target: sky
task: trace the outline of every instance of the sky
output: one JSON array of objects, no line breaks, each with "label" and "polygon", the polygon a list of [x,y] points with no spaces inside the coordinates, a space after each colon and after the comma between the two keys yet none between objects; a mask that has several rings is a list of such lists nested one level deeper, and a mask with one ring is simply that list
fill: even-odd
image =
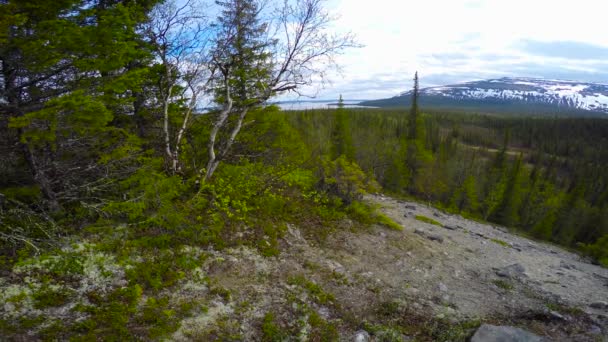
[{"label": "sky", "polygon": [[608,83],[608,0],[363,0],[327,0],[327,10],[339,16],[332,30],[338,33],[353,32],[364,47],[345,51],[337,60],[343,70],[330,76],[331,83],[316,92],[316,99],[334,99],[342,93],[345,99],[372,99],[390,97],[411,88],[414,71],[419,71],[421,87],[459,83],[465,81],[511,76],[551,78]]}]

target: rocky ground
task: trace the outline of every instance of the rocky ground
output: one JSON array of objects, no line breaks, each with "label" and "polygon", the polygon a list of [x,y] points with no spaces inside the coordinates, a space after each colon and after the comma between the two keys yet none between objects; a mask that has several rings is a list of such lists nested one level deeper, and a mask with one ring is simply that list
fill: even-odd
[{"label": "rocky ground", "polygon": [[[547,312],[550,317],[567,324],[573,318],[558,310],[583,313],[593,322],[587,332],[607,332],[608,316],[608,270],[593,264],[580,256],[552,245],[535,241],[509,233],[507,229],[464,219],[459,216],[445,214],[433,208],[418,204],[399,201],[387,197],[380,196],[369,198],[382,205],[384,213],[406,227],[402,233],[392,233],[391,238],[408,240],[417,246],[393,263],[384,265],[382,269],[388,283],[398,290],[399,282],[407,281],[410,286],[402,294],[411,298],[441,298],[441,303],[451,308],[450,313],[459,318],[496,316],[515,317],[526,312]],[[440,225],[421,222],[415,216],[424,216],[437,221]],[[431,301],[430,307],[441,315],[442,308]],[[574,341],[584,336],[572,336]]]},{"label": "rocky ground", "polygon": [[[211,270],[211,275],[236,295],[233,300],[250,302],[255,309],[245,316],[253,323],[271,310],[282,328],[293,330],[302,315],[316,314],[335,325],[342,341],[367,340],[385,341],[420,340],[467,340],[481,322],[517,326],[542,336],[547,340],[574,341],[605,341],[608,328],[608,270],[592,264],[578,255],[555,246],[530,240],[510,233],[504,228],[475,222],[416,203],[401,201],[382,196],[369,196],[368,200],[379,204],[382,212],[404,227],[403,232],[376,226],[368,231],[349,231],[349,222],[319,245],[306,238],[297,227],[290,226],[283,240],[283,251],[278,258],[261,258],[246,249],[234,250],[222,255],[222,270]],[[241,326],[245,339],[256,340],[255,326],[248,328]],[[422,222],[416,216],[433,218],[439,225]],[[306,340],[306,324],[300,324],[301,340]],[[310,311],[302,310],[305,305]]]},{"label": "rocky ground", "polygon": [[[275,257],[263,257],[255,249],[243,247],[218,251],[193,247],[183,248],[180,255],[191,255],[191,260],[201,260],[192,277],[186,277],[157,295],[178,306],[187,303],[190,310],[169,336],[168,340],[321,341],[335,340],[350,341],[466,341],[477,331],[472,341],[483,341],[496,331],[523,336],[532,333],[551,341],[608,341],[608,270],[592,264],[579,256],[555,246],[530,240],[510,233],[506,229],[464,219],[418,203],[401,201],[380,195],[366,198],[380,206],[379,210],[403,227],[401,231],[375,225],[363,230],[346,219],[327,238],[319,239],[311,232],[289,224],[280,245],[281,253]],[[0,279],[0,317],[6,320],[22,317],[58,317],[65,322],[82,320],[87,317],[72,317],[71,308],[90,302],[91,287],[100,294],[125,285],[124,273],[129,269],[113,262],[114,257],[90,252],[93,246],[68,251],[83,256],[85,268],[67,303],[46,308],[37,307],[33,290],[39,287],[30,276],[31,269],[48,267],[49,258],[15,270],[11,277]],[[38,335],[32,329],[16,340],[28,340]],[[518,327],[525,330],[507,330],[488,324]],[[537,341],[528,337],[516,340]]]}]

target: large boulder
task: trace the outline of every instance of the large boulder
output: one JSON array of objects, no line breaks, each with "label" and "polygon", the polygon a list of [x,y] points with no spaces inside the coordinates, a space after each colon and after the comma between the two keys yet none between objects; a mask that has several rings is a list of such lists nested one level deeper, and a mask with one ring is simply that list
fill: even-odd
[{"label": "large boulder", "polygon": [[483,324],[478,329],[470,341],[473,342],[537,342],[546,341],[541,337],[526,331],[522,329],[508,326],[498,326]]}]

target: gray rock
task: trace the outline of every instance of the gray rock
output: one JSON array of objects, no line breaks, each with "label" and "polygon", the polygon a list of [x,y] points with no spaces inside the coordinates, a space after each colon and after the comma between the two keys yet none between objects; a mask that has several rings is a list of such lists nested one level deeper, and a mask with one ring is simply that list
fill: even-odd
[{"label": "gray rock", "polygon": [[438,218],[442,218],[442,215],[436,212],[435,213],[434,211],[433,216]]},{"label": "gray rock", "polygon": [[589,305],[591,308],[600,309],[608,309],[608,302],[603,301],[600,301],[592,303]]},{"label": "gray rock", "polygon": [[329,308],[322,306],[318,308],[317,311],[320,316],[325,319],[329,319],[330,317],[330,312]]},{"label": "gray rock", "polygon": [[549,311],[549,316],[556,320],[563,320],[568,321],[569,319],[563,315],[555,311]]},{"label": "gray rock", "polygon": [[445,240],[444,239],[442,236],[430,233],[424,231],[419,229],[415,229],[414,233],[415,233],[428,239],[432,241],[436,241],[440,243],[441,243]]},{"label": "gray rock", "polygon": [[439,290],[442,292],[446,292],[448,291],[448,287],[444,284],[440,282],[438,285]]},{"label": "gray rock", "polygon": [[513,264],[502,268],[496,269],[495,268],[495,272],[498,276],[511,279],[520,279],[525,277],[525,268],[520,264]]},{"label": "gray rock", "polygon": [[511,248],[519,252],[522,252],[523,251],[523,247],[520,245],[516,243],[510,242],[508,243]]},{"label": "gray rock", "polygon": [[444,239],[442,236],[433,234],[427,234],[427,238],[432,241],[437,241],[437,242],[441,243],[445,240]]},{"label": "gray rock", "polygon": [[566,263],[564,260],[560,260],[560,267],[565,269],[572,270],[576,270],[576,267],[574,265]]},{"label": "gray rock", "polygon": [[603,280],[608,281],[608,277],[606,277],[597,273],[595,273],[594,271],[593,276],[601,280]]},{"label": "gray rock", "polygon": [[408,204],[404,206],[405,209],[416,210],[416,206],[409,204]]},{"label": "gray rock", "polygon": [[601,328],[595,325],[593,325],[589,328],[588,333],[588,334],[595,335],[602,335],[602,331]]},{"label": "gray rock", "polygon": [[447,224],[443,225],[443,228],[450,230],[456,230],[460,228],[459,226],[455,225],[454,225]]},{"label": "gray rock", "polygon": [[360,330],[356,332],[353,339],[353,342],[367,342],[371,341],[371,339],[370,335],[367,331],[363,330]]},{"label": "gray rock", "polygon": [[508,229],[507,229],[503,227],[501,227],[493,226],[493,228],[500,231],[504,233],[509,233]]},{"label": "gray rock", "polygon": [[541,337],[519,328],[504,326],[497,326],[484,324],[478,328],[478,329],[470,341],[473,342],[540,342],[545,340]]}]

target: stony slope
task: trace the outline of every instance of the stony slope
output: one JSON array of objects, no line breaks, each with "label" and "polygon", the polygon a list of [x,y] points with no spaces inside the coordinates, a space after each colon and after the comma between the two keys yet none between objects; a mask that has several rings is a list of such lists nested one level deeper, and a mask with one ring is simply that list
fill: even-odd
[{"label": "stony slope", "polygon": [[[183,279],[158,294],[177,307],[187,304],[190,310],[187,316],[181,317],[177,329],[167,337],[171,340],[225,340],[352,341],[369,333],[372,341],[466,341],[481,323],[517,326],[555,341],[608,341],[608,269],[590,264],[577,255],[553,246],[510,234],[505,229],[464,219],[417,203],[401,201],[379,195],[366,198],[380,206],[380,210],[404,227],[402,232],[375,225],[364,231],[346,219],[325,239],[321,240],[290,224],[281,241],[281,254],[277,257],[263,257],[254,249],[243,247],[219,251],[194,247],[182,248],[179,255],[199,261],[193,276]],[[37,285],[32,271],[60,260],[48,259],[35,260],[0,279],[0,319],[40,317],[59,319],[64,323],[79,322],[86,318],[86,312],[70,311],[73,307],[91,302],[91,293],[102,293],[126,286],[125,273],[128,269],[116,263],[113,256],[91,252],[92,245],[81,244],[64,253],[80,253],[84,259],[85,271],[79,278],[71,277],[71,298],[63,306],[37,307],[32,294]],[[46,327],[42,324],[8,340],[35,340]],[[422,222],[415,216],[424,216],[438,221],[442,226]],[[147,301],[142,297],[140,307]]]},{"label": "stony slope", "polygon": [[[261,317],[263,312],[274,311],[279,321],[288,326],[299,319],[296,308],[307,307],[338,327],[341,341],[351,341],[360,328],[370,330],[373,340],[402,341],[411,337],[421,340],[463,340],[475,330],[465,329],[470,322],[485,322],[520,326],[552,340],[565,341],[605,341],[608,330],[608,307],[604,302],[608,297],[608,270],[591,264],[577,255],[554,246],[529,240],[509,233],[505,229],[445,214],[426,206],[381,196],[370,196],[368,200],[379,204],[382,211],[404,227],[404,231],[396,231],[377,226],[366,232],[350,231],[348,222],[320,245],[305,237],[296,226],[290,226],[284,238],[284,251],[278,259],[262,258],[246,250],[228,251],[221,272],[215,274],[221,284],[242,300],[249,301],[256,310],[238,319],[247,322],[247,317]],[[452,229],[425,223],[415,219],[416,214],[431,217]],[[448,331],[448,335],[427,330],[430,325],[441,331]],[[330,294],[331,300],[324,300],[322,293]],[[323,290],[314,291],[312,284]],[[241,330],[252,332],[251,326]],[[248,338],[256,339],[253,332]]]}]

